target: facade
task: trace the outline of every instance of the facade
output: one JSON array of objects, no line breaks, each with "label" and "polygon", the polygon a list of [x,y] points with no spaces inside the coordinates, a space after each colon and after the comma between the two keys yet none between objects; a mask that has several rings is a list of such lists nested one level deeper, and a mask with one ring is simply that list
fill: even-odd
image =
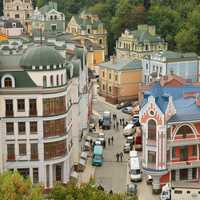
[{"label": "facade", "polygon": [[198,81],[199,67],[199,59],[197,54],[195,53],[179,53],[171,51],[162,51],[164,52],[157,53],[144,58],[142,62],[143,68],[143,83],[147,83],[147,84],[161,78],[161,77],[166,75],[173,74],[183,77],[184,79],[188,79],[194,82]]},{"label": "facade", "polygon": [[101,21],[97,15],[89,14],[83,12],[78,16],[73,16],[69,22],[66,29],[66,32],[73,34],[75,36],[80,39],[84,42],[85,39],[89,40],[93,43],[100,46],[104,51],[104,53],[103,57],[107,56],[108,55],[107,38],[107,30],[106,30],[104,25]]},{"label": "facade", "polygon": [[5,17],[15,19],[15,20],[19,20],[24,26],[27,31],[30,27],[30,23],[31,24],[30,18],[32,15],[33,11],[32,0],[3,0],[4,14]]},{"label": "facade", "polygon": [[154,83],[149,90],[144,93],[144,97],[139,115],[143,133],[143,159],[142,164],[144,173],[153,176],[153,191],[156,192],[160,191],[161,186],[168,182],[172,182],[187,181],[191,182],[200,180],[200,146],[199,142],[200,134],[200,111],[199,107],[200,105],[199,100],[200,86],[197,82],[193,84],[179,77],[170,75],[162,78],[159,82]]},{"label": "facade", "polygon": [[74,56],[70,61],[66,61],[59,52],[53,48],[42,45],[36,45],[26,49],[24,53],[20,54],[4,55],[1,50],[0,55],[1,62],[0,65],[0,78],[1,82],[0,95],[0,103],[1,107],[0,116],[0,123],[1,131],[0,172],[7,170],[18,170],[23,176],[29,176],[34,183],[40,182],[47,188],[52,188],[56,181],[67,183],[72,172],[79,159],[79,148],[80,130],[85,124],[79,120],[83,117],[87,120],[87,108],[82,109],[83,105],[87,105],[87,88],[86,75],[87,69],[82,61],[84,61],[85,56],[83,48],[77,48]]},{"label": "facade", "polygon": [[24,31],[24,28],[20,21],[12,19],[4,18],[5,19],[0,19],[0,33],[7,36],[7,37],[18,36],[22,35]]},{"label": "facade", "polygon": [[33,13],[32,20],[32,35],[38,37],[36,36],[40,36],[42,30],[44,36],[55,35],[59,33],[64,33],[65,31],[65,15],[57,10],[57,3],[50,1],[49,0],[48,5],[44,5],[44,6],[38,9],[37,6]]},{"label": "facade", "polygon": [[139,98],[138,97],[139,87],[139,83],[141,83],[142,77],[142,64],[140,60],[120,59],[118,59],[114,57],[112,57],[110,61],[99,65],[99,77],[100,89],[99,94],[105,97],[107,101],[111,102],[112,103],[119,103],[123,101],[131,100]]},{"label": "facade", "polygon": [[137,29],[138,30],[130,31],[126,29],[119,38],[116,43],[116,51],[117,57],[129,57],[133,58],[140,59],[147,55],[151,55],[152,53],[159,52],[165,50],[167,50],[168,46],[166,42],[160,36],[156,34],[156,31],[155,26],[143,25],[138,25]]}]

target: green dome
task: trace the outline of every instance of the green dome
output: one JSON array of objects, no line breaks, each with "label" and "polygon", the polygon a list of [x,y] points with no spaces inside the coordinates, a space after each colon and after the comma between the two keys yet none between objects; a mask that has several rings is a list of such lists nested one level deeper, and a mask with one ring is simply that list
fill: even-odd
[{"label": "green dome", "polygon": [[23,68],[28,69],[32,69],[32,66],[38,67],[41,66],[51,66],[55,65],[64,64],[65,60],[64,59],[60,54],[59,52],[58,52],[53,48],[45,46],[37,46],[39,47],[34,47],[27,49],[27,50],[22,57],[20,61],[20,64]]}]

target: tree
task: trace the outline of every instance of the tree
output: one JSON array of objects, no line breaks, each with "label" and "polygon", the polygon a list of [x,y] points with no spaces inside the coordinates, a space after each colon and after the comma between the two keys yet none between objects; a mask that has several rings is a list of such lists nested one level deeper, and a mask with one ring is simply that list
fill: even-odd
[{"label": "tree", "polygon": [[42,200],[44,199],[42,195],[42,187],[40,186],[33,186],[30,180],[31,179],[26,179],[21,176],[18,172],[10,172],[8,171],[0,175],[0,200]]},{"label": "tree", "polygon": [[[80,200],[124,200],[126,196],[125,195],[115,194],[111,194],[97,189],[93,184],[89,183],[90,184],[84,184],[78,187],[74,184],[69,184],[65,186],[60,184],[57,184],[54,188],[49,195],[50,200],[51,199],[58,200],[75,200],[73,199]],[[129,198],[129,200],[135,200],[138,198],[134,197],[133,198]]]}]

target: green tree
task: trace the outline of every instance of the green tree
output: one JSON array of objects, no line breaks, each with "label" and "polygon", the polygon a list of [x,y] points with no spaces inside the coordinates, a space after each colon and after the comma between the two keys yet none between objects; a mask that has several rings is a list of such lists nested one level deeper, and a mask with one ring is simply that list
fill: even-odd
[{"label": "green tree", "polygon": [[40,186],[33,186],[30,180],[31,179],[25,179],[17,172],[9,172],[9,171],[0,175],[0,200],[43,200],[42,191],[42,187]]}]

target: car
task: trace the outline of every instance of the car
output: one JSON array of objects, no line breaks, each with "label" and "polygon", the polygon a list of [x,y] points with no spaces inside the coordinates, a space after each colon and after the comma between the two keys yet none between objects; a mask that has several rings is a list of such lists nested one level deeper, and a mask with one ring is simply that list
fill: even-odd
[{"label": "car", "polygon": [[130,143],[128,144],[132,145],[134,144],[134,137],[133,136],[129,136],[128,138],[127,136],[127,139],[126,143]]},{"label": "car", "polygon": [[132,102],[122,102],[116,106],[117,109],[121,109],[125,107],[133,105],[132,104]]},{"label": "car", "polygon": [[133,124],[136,126],[140,126],[139,119],[139,115],[134,115],[132,119]]},{"label": "car", "polygon": [[122,111],[123,113],[130,114],[132,113],[132,109],[134,109],[130,106],[123,108]]},{"label": "car", "polygon": [[134,135],[135,131],[134,125],[132,123],[128,123],[130,124],[127,124],[123,130],[123,135],[126,137]]},{"label": "car", "polygon": [[105,134],[103,132],[99,132],[99,133],[98,137],[101,138],[103,138],[105,141]]},{"label": "car", "polygon": [[91,132],[96,129],[96,122],[94,118],[91,118],[89,121],[89,131]]},{"label": "car", "polygon": [[131,149],[131,147],[130,143],[125,143],[124,147],[123,148],[124,153],[129,153]]},{"label": "car", "polygon": [[133,183],[129,183],[127,186],[127,195],[130,196],[136,196],[137,194],[137,184]]},{"label": "car", "polygon": [[146,179],[146,183],[147,185],[151,185],[153,181],[152,176],[150,175],[148,175]]}]

